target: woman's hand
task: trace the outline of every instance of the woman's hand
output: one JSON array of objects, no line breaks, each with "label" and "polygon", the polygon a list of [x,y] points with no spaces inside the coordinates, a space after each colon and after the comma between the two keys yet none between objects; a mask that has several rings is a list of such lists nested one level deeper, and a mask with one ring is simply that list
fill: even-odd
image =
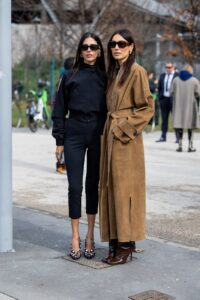
[{"label": "woman's hand", "polygon": [[64,151],[64,146],[56,146],[56,150],[55,154],[58,161],[59,161],[60,163],[62,154]]}]

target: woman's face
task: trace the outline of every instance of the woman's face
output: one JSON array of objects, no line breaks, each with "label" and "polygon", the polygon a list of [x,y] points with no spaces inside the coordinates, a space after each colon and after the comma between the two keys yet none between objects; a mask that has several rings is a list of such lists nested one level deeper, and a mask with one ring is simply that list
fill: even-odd
[{"label": "woman's face", "polygon": [[100,48],[96,41],[91,37],[89,37],[84,40],[82,45],[81,48],[81,56],[83,57],[84,63],[92,65],[94,65],[98,56],[100,56]]},{"label": "woman's face", "polygon": [[127,41],[119,34],[115,34],[117,35],[114,35],[110,44],[110,47],[113,58],[118,61],[119,64],[121,64],[127,60],[130,54],[133,50],[133,46],[135,45],[131,44],[129,45],[128,41]]}]

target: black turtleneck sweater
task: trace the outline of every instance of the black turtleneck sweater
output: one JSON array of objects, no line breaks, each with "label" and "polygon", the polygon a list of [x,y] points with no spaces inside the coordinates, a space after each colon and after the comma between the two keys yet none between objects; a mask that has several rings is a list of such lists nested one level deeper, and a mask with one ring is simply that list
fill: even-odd
[{"label": "black turtleneck sweater", "polygon": [[55,99],[54,107],[52,115],[53,125],[53,129],[52,133],[56,140],[57,145],[64,145],[64,136],[65,122],[66,116],[69,110],[77,111],[88,114],[88,113],[93,112],[101,113],[105,114],[106,110],[106,98],[105,94],[106,88],[106,76],[98,70],[95,65],[89,65],[83,63],[77,71],[72,71],[62,77],[59,84]]}]

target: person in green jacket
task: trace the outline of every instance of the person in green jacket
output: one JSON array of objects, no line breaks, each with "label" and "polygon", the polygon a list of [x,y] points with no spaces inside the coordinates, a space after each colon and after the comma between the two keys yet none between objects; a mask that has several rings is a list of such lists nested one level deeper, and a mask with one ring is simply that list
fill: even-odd
[{"label": "person in green jacket", "polygon": [[30,93],[34,96],[36,100],[36,105],[38,102],[39,98],[43,99],[42,100],[43,108],[43,118],[49,122],[50,116],[49,108],[48,107],[48,95],[46,87],[47,84],[46,81],[39,79],[38,82],[38,89],[37,91],[31,90],[30,89]]}]

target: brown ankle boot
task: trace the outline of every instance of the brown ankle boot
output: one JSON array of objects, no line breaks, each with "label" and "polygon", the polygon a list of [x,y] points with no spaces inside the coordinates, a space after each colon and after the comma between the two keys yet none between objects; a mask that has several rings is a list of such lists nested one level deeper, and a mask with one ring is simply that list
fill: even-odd
[{"label": "brown ankle boot", "polygon": [[126,248],[122,247],[118,247],[116,254],[114,257],[107,261],[108,264],[111,265],[123,264],[126,263],[129,256],[130,254],[131,258],[132,261],[132,248],[131,246]]},{"label": "brown ankle boot", "polygon": [[117,248],[118,246],[118,241],[117,239],[115,240],[110,240],[109,245],[109,251],[107,256],[102,259],[102,262],[107,263],[108,263],[108,261],[114,257],[115,257]]}]

